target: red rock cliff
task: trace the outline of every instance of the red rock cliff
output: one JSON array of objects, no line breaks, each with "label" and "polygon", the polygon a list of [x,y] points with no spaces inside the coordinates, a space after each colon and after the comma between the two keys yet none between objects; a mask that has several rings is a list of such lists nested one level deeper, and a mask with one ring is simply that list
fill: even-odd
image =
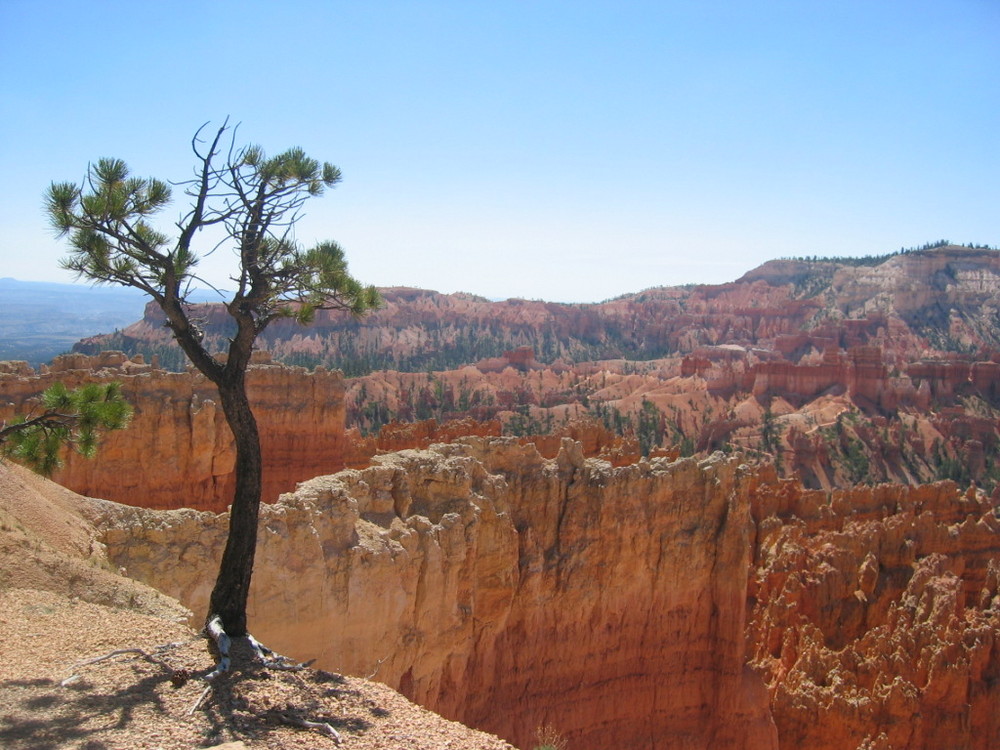
[{"label": "red rock cliff", "polygon": [[[0,373],[3,402],[0,406],[0,419],[25,411],[37,395],[58,379],[71,387],[95,380],[120,381],[125,398],[134,406],[134,420],[128,429],[107,435],[101,445],[99,460],[88,460],[71,452],[55,480],[78,493],[153,508],[195,507],[223,511],[233,495],[235,450],[213,385],[200,374],[167,372],[128,359],[119,352],[106,352],[98,356],[72,355],[56,358],[44,374]],[[260,430],[264,463],[263,500],[272,501],[304,479],[338,470],[344,466],[344,389],[342,375],[320,369],[311,374],[300,368],[270,365],[252,365],[248,374],[248,389]]]},{"label": "red rock cliff", "polygon": [[[312,479],[264,510],[251,616],[257,636],[300,658],[317,657],[329,669],[366,674],[378,667],[378,678],[443,714],[527,745],[537,724],[554,724],[575,748],[775,748],[926,750],[943,747],[982,750],[1000,746],[1000,529],[995,501],[947,482],[920,487],[885,486],[830,493],[810,490],[718,455],[708,461],[655,459],[623,467],[583,458],[580,444],[567,440],[555,461],[509,438],[467,438],[455,444],[380,456],[371,468]],[[205,606],[226,527],[226,516],[185,510],[166,512],[97,504],[110,560],[200,611]]]},{"label": "red rock cliff", "polygon": [[[1000,349],[1000,330],[992,313],[1000,302],[1000,252],[951,246],[897,255],[870,266],[849,262],[790,260],[771,261],[728,284],[653,289],[598,304],[562,304],[512,299],[496,303],[466,294],[445,295],[425,290],[397,288],[383,290],[386,306],[360,322],[342,314],[323,312],[305,329],[291,321],[277,321],[264,332],[259,344],[289,364],[320,363],[341,367],[352,374],[388,368],[415,371],[456,367],[481,360],[485,370],[505,366],[500,354],[509,349],[516,367],[532,369],[532,361],[518,361],[519,347],[529,346],[540,361],[548,363],[624,357],[636,359],[691,353],[700,348],[728,344],[778,351],[793,362],[813,348],[875,345],[892,354],[928,350],[935,353]],[[143,320],[116,334],[81,342],[80,350],[92,353],[109,348],[180,355],[163,326],[163,313],[151,303]],[[199,308],[209,345],[223,347],[227,332],[222,305],[204,305]]]}]

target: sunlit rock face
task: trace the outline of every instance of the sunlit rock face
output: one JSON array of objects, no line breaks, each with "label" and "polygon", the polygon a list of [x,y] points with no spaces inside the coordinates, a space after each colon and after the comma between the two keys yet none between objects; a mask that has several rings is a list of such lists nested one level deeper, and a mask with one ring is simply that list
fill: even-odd
[{"label": "sunlit rock face", "polygon": [[[530,747],[537,725],[554,725],[574,747],[709,748],[988,748],[1000,746],[1000,724],[994,709],[1000,696],[1000,529],[994,500],[947,482],[917,487],[886,485],[830,493],[810,489],[718,454],[704,461],[656,459],[622,467],[583,457],[581,444],[567,440],[554,460],[508,438],[467,438],[455,443],[377,457],[372,467],[312,479],[263,510],[250,620],[256,634],[280,650],[340,671],[376,676],[436,711]],[[203,613],[226,531],[226,516],[187,510],[162,512],[98,503],[97,523],[113,562]]]},{"label": "sunlit rock face", "polygon": [[[596,304],[564,304],[514,299],[493,301],[463,293],[449,294],[410,288],[382,289],[385,306],[360,321],[338,311],[322,311],[306,329],[291,320],[277,321],[263,333],[258,343],[279,360],[300,364],[308,362],[344,367],[350,373],[387,369],[417,371],[444,370],[478,362],[484,371],[497,371],[509,365],[520,371],[532,371],[539,363],[572,362],[618,358],[641,359],[690,354],[702,347],[736,345],[777,352],[794,363],[811,348],[878,346],[894,360],[912,361],[914,352],[953,353],[1000,349],[996,310],[1000,308],[1000,253],[992,250],[948,246],[893,256],[870,266],[846,260],[771,260],[729,284],[653,288]],[[151,302],[143,319],[117,333],[81,341],[75,348],[92,354],[111,347],[150,352],[173,346],[160,309]],[[232,324],[222,304],[195,306],[209,346],[223,351]]]},{"label": "sunlit rock face", "polygon": [[[574,748],[596,748],[621,744],[649,748],[777,748],[763,680],[745,667],[746,589],[752,550],[751,499],[758,485],[754,474],[734,460],[658,460],[620,468],[583,457],[579,444],[567,440],[554,461],[510,439],[468,438],[458,443],[379,457],[371,468],[311,480],[263,511],[250,621],[256,634],[278,649],[340,671],[376,676],[433,710],[529,746],[538,725],[553,724]],[[159,512],[108,505],[101,520],[110,556],[133,576],[148,581],[203,612],[225,529],[226,517],[192,511]]]},{"label": "sunlit rock face", "polygon": [[[994,487],[1000,474],[1000,251],[949,246],[860,263],[848,260],[772,260],[729,284],[652,289],[589,306],[518,300],[494,302],[470,295],[401,288],[385,290],[385,306],[362,320],[325,310],[309,328],[287,320],[274,322],[257,341],[276,361],[334,364],[364,375],[346,380],[346,394],[334,394],[336,376],[266,375],[279,385],[264,386],[254,405],[264,430],[266,502],[300,481],[344,467],[363,467],[376,452],[422,447],[459,436],[544,433],[535,444],[550,458],[564,435],[582,439],[571,423],[594,417],[632,441],[646,402],[657,408],[665,451],[763,450],[807,486],[827,490],[869,480],[917,484],[948,477]],[[137,404],[146,399],[138,384],[146,382],[153,400],[136,418],[146,432],[114,437],[112,461],[90,466],[73,458],[59,480],[79,491],[153,507],[225,508],[232,488],[232,450],[212,388],[199,378],[172,380],[163,373],[133,382]],[[154,302],[141,321],[115,334],[81,342],[77,348],[93,353],[113,344],[184,363]],[[224,349],[230,333],[223,305],[203,305],[197,308],[212,349]],[[138,366],[120,354],[60,357],[62,371],[96,367],[134,372]],[[585,445],[585,453],[623,466],[638,458],[640,444],[630,445]],[[764,419],[774,419],[775,440],[762,441]],[[114,458],[118,453],[139,459],[142,471]],[[18,366],[0,366],[0,379],[17,377]]]},{"label": "sunlit rock face", "polygon": [[773,715],[783,747],[932,749],[945,747],[984,750],[1000,746],[1000,720],[995,709],[1000,699],[1000,564],[1000,530],[995,503],[972,490],[962,493],[950,482],[914,487],[884,486],[826,493],[805,490],[787,481],[753,509],[758,536],[749,593],[748,649],[750,661],[768,684]]},{"label": "sunlit rock face", "polygon": [[[0,419],[28,411],[34,398],[57,380],[72,388],[87,382],[121,382],[124,397],[134,408],[133,422],[126,430],[107,434],[101,442],[99,460],[88,460],[74,453],[67,453],[65,466],[56,473],[53,479],[78,493],[151,508],[193,507],[222,511],[231,502],[234,485],[235,448],[214,385],[200,374],[167,372],[144,363],[141,356],[132,361],[119,352],[105,352],[96,356],[70,355],[56,358],[42,373],[0,373],[1,394]],[[257,363],[248,370],[248,393],[258,422],[264,464],[263,499],[270,502],[305,478],[342,469],[345,449],[343,379],[339,373]]]}]

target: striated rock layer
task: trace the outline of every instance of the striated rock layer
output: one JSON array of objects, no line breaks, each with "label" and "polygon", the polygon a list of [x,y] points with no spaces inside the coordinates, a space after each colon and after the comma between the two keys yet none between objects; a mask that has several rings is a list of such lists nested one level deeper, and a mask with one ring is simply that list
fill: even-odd
[{"label": "striated rock layer", "polygon": [[[583,457],[581,444],[566,439],[554,461],[512,439],[469,437],[456,443],[380,456],[372,467],[312,479],[264,510],[250,616],[256,634],[284,652],[318,660],[326,668],[376,677],[438,712],[529,746],[536,726],[556,726],[573,748],[777,748],[927,750],[944,747],[979,750],[1000,747],[1000,531],[996,500],[947,482],[918,487],[893,485],[832,492],[814,491],[718,454],[709,459],[654,459],[622,467]],[[225,533],[226,516],[190,510],[155,511],[96,503],[109,558],[132,574],[203,612]]]},{"label": "striated rock layer", "polygon": [[[222,511],[233,496],[235,449],[214,385],[203,376],[194,372],[170,373],[143,363],[141,357],[129,361],[122,352],[105,352],[98,356],[68,355],[56,358],[41,374],[19,370],[0,372],[0,419],[27,412],[39,394],[57,380],[72,388],[90,381],[120,381],[125,399],[134,407],[134,419],[128,429],[106,435],[101,444],[99,461],[90,461],[74,453],[67,454],[65,466],[54,475],[56,481],[78,493],[151,508],[194,507]],[[305,478],[342,469],[345,450],[343,380],[341,373],[256,363],[248,370],[248,390],[260,431],[264,464],[263,497],[270,502]]]},{"label": "striated rock layer", "polygon": [[[290,320],[274,322],[261,336],[260,345],[288,364],[321,364],[338,367],[353,375],[384,369],[411,371],[442,370],[478,362],[485,370],[498,371],[509,363],[524,372],[539,364],[524,355],[528,346],[541,362],[550,364],[619,358],[644,359],[690,354],[700,348],[727,344],[782,352],[793,363],[812,348],[872,346],[907,359],[910,353],[926,350],[934,354],[1000,350],[1000,332],[994,312],[1000,307],[1000,251],[947,246],[880,259],[870,266],[851,259],[770,261],[728,284],[655,288],[596,304],[563,304],[513,299],[495,302],[463,293],[446,295],[402,287],[382,290],[386,306],[360,321],[337,311],[321,311],[306,329]],[[90,353],[111,348],[184,360],[163,325],[163,313],[151,302],[142,320],[117,333],[82,341],[74,348]],[[198,306],[208,346],[224,351],[230,323],[222,304]]]},{"label": "striated rock layer", "polygon": [[[509,439],[467,438],[458,443],[378,457],[373,467],[310,480],[263,511],[250,617],[256,635],[279,649],[346,673],[371,673],[437,712],[528,746],[538,725],[555,725],[573,748],[776,748],[763,680],[746,667],[744,631],[753,526],[750,515],[757,476],[733,459],[652,461],[621,468],[583,458],[579,444],[566,440],[556,460],[544,460],[534,448]],[[197,611],[204,611],[227,518],[197,511],[156,512],[107,504],[101,520],[110,557],[132,575],[176,596]]]}]

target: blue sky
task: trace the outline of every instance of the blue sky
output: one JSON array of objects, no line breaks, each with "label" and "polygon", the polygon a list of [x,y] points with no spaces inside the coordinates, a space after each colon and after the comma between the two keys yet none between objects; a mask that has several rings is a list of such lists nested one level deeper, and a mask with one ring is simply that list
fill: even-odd
[{"label": "blue sky", "polygon": [[[561,301],[595,301],[657,285],[726,282],[774,256],[877,254],[942,238],[1000,246],[1000,4],[994,0],[783,2],[546,2],[338,2],[94,2],[0,0],[0,161],[5,178],[0,189],[0,275],[27,280],[71,280],[57,265],[66,248],[47,227],[40,205],[48,182],[80,179],[88,162],[103,156],[121,156],[139,174],[181,181],[191,175],[190,138],[200,124],[229,117],[240,123],[239,136],[274,153],[296,144],[343,169],[344,183],[309,205],[297,237],[305,244],[332,237],[345,247],[353,274],[365,282]],[[200,266],[211,281],[223,284],[230,257],[219,252]],[[166,225],[180,213],[180,204],[163,215]]]}]

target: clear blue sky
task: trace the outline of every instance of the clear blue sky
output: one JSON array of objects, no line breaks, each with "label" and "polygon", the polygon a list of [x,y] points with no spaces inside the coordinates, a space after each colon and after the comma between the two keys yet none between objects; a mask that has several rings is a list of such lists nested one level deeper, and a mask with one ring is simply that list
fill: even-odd
[{"label": "clear blue sky", "polygon": [[[344,183],[310,206],[297,236],[305,244],[332,237],[346,248],[352,272],[364,282],[563,301],[594,301],[657,285],[730,281],[765,260],[784,255],[877,254],[942,238],[1000,246],[1000,3],[995,0],[889,0],[681,2],[455,0],[451,2],[240,1],[154,2],[0,0],[1,275],[28,280],[71,280],[56,264],[66,250],[46,225],[40,206],[49,181],[80,179],[88,162],[103,156],[123,157],[137,173],[181,181],[191,175],[190,136],[204,121],[239,120],[241,137],[274,153],[294,144],[343,169]],[[217,283],[226,276],[220,255],[201,267]]]}]

